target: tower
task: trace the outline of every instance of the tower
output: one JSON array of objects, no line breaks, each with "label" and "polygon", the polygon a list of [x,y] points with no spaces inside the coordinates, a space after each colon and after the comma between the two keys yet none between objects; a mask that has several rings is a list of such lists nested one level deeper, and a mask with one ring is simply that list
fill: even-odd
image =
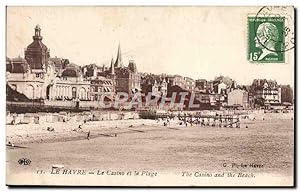
[{"label": "tower", "polygon": [[113,57],[112,57],[110,69],[110,72],[109,76],[111,79],[113,84],[112,89],[113,87],[113,91],[111,92],[115,93],[116,91],[116,83],[117,79],[115,73],[114,65],[114,61]]},{"label": "tower", "polygon": [[120,42],[118,48],[117,56],[114,66],[115,67],[119,68],[117,67],[123,67],[122,57],[121,53]]},{"label": "tower", "polygon": [[31,38],[33,38],[33,42],[29,45],[28,46],[25,51],[25,58],[29,65],[32,70],[33,71],[38,72],[42,72],[47,69],[47,65],[50,57],[50,51],[42,42],[43,37],[41,35],[41,29],[39,25],[37,25],[34,30],[35,30],[34,36]]},{"label": "tower", "polygon": [[137,73],[137,69],[136,64],[134,60],[130,60],[129,63],[128,67],[133,73]]},{"label": "tower", "polygon": [[33,36],[33,40],[40,40],[41,42],[42,38],[41,33],[41,29],[39,25],[36,25],[35,30],[35,35]]}]

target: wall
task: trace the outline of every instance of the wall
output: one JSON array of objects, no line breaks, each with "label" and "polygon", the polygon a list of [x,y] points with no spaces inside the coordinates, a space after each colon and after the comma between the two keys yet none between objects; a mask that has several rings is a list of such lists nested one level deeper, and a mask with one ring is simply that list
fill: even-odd
[{"label": "wall", "polygon": [[129,112],[109,111],[97,111],[93,112],[73,113],[60,112],[62,113],[34,113],[18,114],[14,114],[8,113],[6,116],[6,124],[11,124],[14,119],[14,124],[37,124],[48,123],[67,122],[72,123],[77,122],[81,122],[85,120],[90,121],[98,121],[111,120],[132,119],[138,119],[139,117],[138,113],[134,112]]}]

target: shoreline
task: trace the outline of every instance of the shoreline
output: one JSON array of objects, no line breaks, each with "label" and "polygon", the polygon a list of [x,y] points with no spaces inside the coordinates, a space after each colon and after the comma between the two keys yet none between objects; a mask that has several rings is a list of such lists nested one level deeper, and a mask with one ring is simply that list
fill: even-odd
[{"label": "shoreline", "polygon": [[[185,125],[179,125],[179,120],[172,120],[168,126],[164,126],[162,120],[138,119],[124,119],[120,120],[112,120],[90,121],[84,123],[84,121],[72,121],[52,123],[30,124],[6,125],[6,143],[11,143],[15,145],[34,143],[44,143],[63,142],[87,139],[88,132],[90,132],[90,138],[101,137],[116,137],[121,134],[149,131],[149,127],[155,131],[163,130],[167,128],[172,129],[180,128],[185,129]],[[253,124],[275,120],[285,119],[294,120],[294,113],[281,114],[277,113],[265,113],[263,114],[250,114],[248,119],[245,119],[240,116],[241,128],[246,128]],[[218,128],[218,127],[194,125],[193,126],[205,127],[212,129]],[[224,129],[230,129],[229,127]]]}]

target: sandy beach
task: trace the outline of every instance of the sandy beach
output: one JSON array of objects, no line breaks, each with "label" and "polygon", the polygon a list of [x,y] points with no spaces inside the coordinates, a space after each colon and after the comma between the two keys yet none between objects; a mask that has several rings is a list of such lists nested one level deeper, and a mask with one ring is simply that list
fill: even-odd
[{"label": "sandy beach", "polygon": [[[18,124],[14,125],[8,124],[6,126],[6,135],[7,143],[10,142],[14,144],[40,143],[49,142],[69,141],[74,140],[79,140],[86,139],[88,131],[89,133],[90,131],[92,139],[99,136],[114,136],[114,134],[119,134],[143,131],[147,130],[148,132],[149,129],[154,131],[158,129],[163,128],[163,120],[135,119],[125,119],[121,120],[107,120],[89,121],[85,122],[84,120],[77,121],[57,122],[53,123],[45,122],[38,124],[31,123],[27,124]],[[240,117],[241,123],[241,128],[245,128],[248,127],[248,124],[252,124],[260,121],[285,120],[293,120],[293,113],[253,113],[248,115],[246,119]],[[168,128],[180,128],[185,127],[180,125],[180,121],[178,120],[172,120],[168,126]],[[53,129],[50,132],[49,129]],[[138,130],[134,129],[138,128]]]},{"label": "sandy beach", "polygon": [[[191,171],[200,170],[204,172],[220,171],[249,172],[259,175],[263,174],[276,175],[269,178],[285,178],[290,185],[293,174],[294,144],[294,120],[286,118],[280,119],[243,120],[240,128],[222,128],[202,126],[181,126],[174,123],[166,127],[154,120],[144,120],[138,119],[134,120],[104,121],[88,122],[82,126],[82,131],[71,131],[79,126],[76,124],[61,123],[54,126],[55,132],[47,132],[47,125],[41,126],[37,125],[29,127],[22,125],[15,126],[9,130],[11,126],[7,127],[7,138],[24,148],[8,147],[7,154],[7,162],[9,173],[12,177],[19,173],[35,173],[37,169],[51,170],[52,165],[58,164],[70,169],[101,170],[148,170],[165,174],[174,173],[178,175],[183,171]],[[263,168],[252,168],[242,169],[238,167],[232,167],[232,163],[257,164],[262,164]],[[24,157],[29,158],[32,162],[29,167],[20,167],[17,163],[18,159]],[[92,132],[90,140],[85,139],[88,131]],[[224,163],[231,165],[224,168]]]}]

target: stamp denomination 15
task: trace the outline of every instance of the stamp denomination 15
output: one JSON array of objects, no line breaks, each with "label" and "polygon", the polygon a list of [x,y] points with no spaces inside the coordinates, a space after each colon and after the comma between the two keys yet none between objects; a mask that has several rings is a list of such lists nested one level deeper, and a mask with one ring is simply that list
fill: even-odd
[{"label": "stamp denomination 15", "polygon": [[255,16],[248,17],[248,61],[255,63],[285,63],[285,52],[294,48],[294,32],[290,25],[293,19],[293,18],[284,7],[262,7]]}]

